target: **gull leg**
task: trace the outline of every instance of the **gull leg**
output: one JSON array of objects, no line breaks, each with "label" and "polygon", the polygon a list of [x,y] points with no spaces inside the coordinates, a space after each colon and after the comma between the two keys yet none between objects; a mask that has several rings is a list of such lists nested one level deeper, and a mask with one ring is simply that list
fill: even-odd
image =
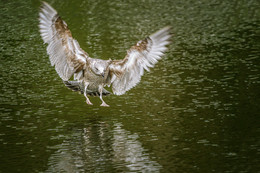
[{"label": "gull leg", "polygon": [[84,95],[86,98],[86,103],[89,105],[94,105],[90,102],[89,98],[88,98],[86,93],[88,85],[90,84],[86,82],[85,84]]},{"label": "gull leg", "polygon": [[103,85],[100,85],[99,88],[100,98],[102,102],[103,103],[99,106],[109,107],[109,105],[105,103],[102,97],[102,95]]}]

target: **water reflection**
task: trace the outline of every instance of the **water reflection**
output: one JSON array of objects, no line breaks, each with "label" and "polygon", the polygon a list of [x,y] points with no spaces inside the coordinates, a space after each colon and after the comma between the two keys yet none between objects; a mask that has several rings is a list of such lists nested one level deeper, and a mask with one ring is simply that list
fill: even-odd
[{"label": "water reflection", "polygon": [[124,129],[122,123],[115,123],[111,126],[104,122],[100,122],[93,124],[88,124],[89,126],[82,129],[73,129],[74,133],[70,135],[72,140],[66,140],[61,144],[49,148],[56,149],[58,150],[49,158],[48,168],[46,172],[58,172],[62,171],[71,172],[118,172],[133,172],[137,171],[146,172],[159,172],[161,165],[151,159],[147,150],[143,148],[142,143],[138,140],[139,136]]}]

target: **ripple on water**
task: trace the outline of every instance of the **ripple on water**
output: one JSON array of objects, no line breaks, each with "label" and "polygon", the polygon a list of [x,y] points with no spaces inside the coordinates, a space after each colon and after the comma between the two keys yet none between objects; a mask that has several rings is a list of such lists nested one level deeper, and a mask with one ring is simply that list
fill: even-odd
[{"label": "ripple on water", "polygon": [[150,72],[145,73],[139,85],[122,96],[112,96],[104,98],[111,107],[107,109],[99,107],[100,102],[98,98],[92,98],[94,106],[87,106],[83,95],[71,92],[65,88],[48,59],[46,52],[46,45],[42,44],[37,27],[37,22],[39,2],[17,1],[5,2],[0,14],[1,19],[0,36],[0,119],[1,171],[8,172],[27,171],[40,172],[58,172],[56,170],[102,172],[107,169],[111,172],[143,171],[152,172],[257,172],[256,166],[259,162],[258,146],[259,92],[259,21],[257,17],[259,2],[255,0],[247,1],[180,1],[176,0],[159,2],[151,1],[83,1],[75,3],[75,1],[51,2],[68,24],[74,36],[91,57],[106,59],[119,59],[124,57],[128,49],[139,40],[165,25],[173,26],[173,40],[166,54]]}]

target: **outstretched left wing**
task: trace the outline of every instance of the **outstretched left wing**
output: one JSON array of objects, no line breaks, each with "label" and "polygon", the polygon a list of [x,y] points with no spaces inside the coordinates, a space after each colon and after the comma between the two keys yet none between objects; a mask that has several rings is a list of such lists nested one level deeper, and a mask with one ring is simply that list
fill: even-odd
[{"label": "outstretched left wing", "polygon": [[144,73],[144,69],[149,71],[149,68],[154,66],[168,48],[166,47],[170,42],[169,40],[171,36],[170,33],[170,27],[165,27],[143,40],[139,41],[136,45],[132,46],[130,50],[129,49],[125,58],[121,60],[113,60],[109,66],[109,74],[107,80],[107,85],[112,84],[112,89],[114,94],[118,95],[122,95],[140,82],[141,77]]},{"label": "outstretched left wing", "polygon": [[60,77],[65,81],[69,80],[71,76],[75,73],[78,79],[82,76],[82,71],[88,60],[88,54],[81,49],[77,41],[73,39],[72,35],[65,22],[61,18],[58,14],[55,9],[53,9],[50,5],[45,2],[43,2],[39,15],[39,19],[40,23],[39,25],[41,36],[44,42],[48,44],[47,50],[52,66],[55,66],[55,68]]}]

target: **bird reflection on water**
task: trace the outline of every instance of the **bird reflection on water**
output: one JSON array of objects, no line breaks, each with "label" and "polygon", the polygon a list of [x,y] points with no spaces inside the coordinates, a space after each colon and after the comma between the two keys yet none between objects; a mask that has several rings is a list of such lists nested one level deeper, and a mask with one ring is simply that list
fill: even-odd
[{"label": "bird reflection on water", "polygon": [[49,161],[49,165],[48,171],[55,172],[64,171],[68,172],[89,171],[93,172],[114,171],[134,171],[153,172],[157,172],[161,169],[161,165],[156,162],[152,160],[148,153],[146,153],[145,149],[140,141],[138,141],[139,136],[136,134],[132,134],[128,131],[123,128],[121,123],[114,123],[112,127],[104,122],[98,122],[97,124],[93,124],[80,130],[75,131],[73,135],[74,141],[65,141],[57,146],[54,146],[60,148],[50,157]]}]

